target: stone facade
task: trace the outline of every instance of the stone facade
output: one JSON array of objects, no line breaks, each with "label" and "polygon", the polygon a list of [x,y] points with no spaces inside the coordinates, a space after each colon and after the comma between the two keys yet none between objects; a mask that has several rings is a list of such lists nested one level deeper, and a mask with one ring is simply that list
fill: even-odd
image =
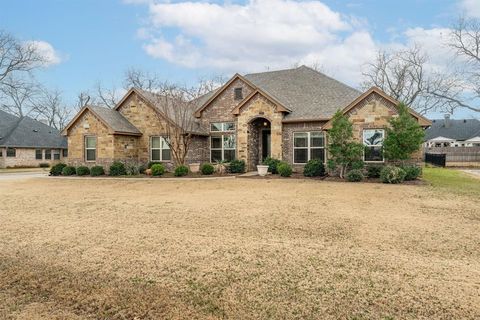
[{"label": "stone facade", "polygon": [[[63,157],[63,150],[59,149],[31,148],[16,148],[15,157],[7,157],[6,148],[0,148],[0,168],[28,167],[38,167],[42,163],[47,163],[50,165],[66,160],[67,158]],[[36,159],[36,149],[42,150],[42,159]],[[45,159],[45,153],[46,149],[51,151],[51,159]],[[54,154],[58,155],[60,159],[54,159]]]}]

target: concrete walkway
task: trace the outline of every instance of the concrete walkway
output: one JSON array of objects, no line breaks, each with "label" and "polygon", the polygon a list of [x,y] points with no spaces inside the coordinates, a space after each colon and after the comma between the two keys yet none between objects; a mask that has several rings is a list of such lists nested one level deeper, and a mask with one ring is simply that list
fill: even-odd
[{"label": "concrete walkway", "polygon": [[473,177],[480,179],[480,169],[466,169],[462,170],[462,171],[468,174]]},{"label": "concrete walkway", "polygon": [[4,172],[0,173],[0,181],[23,180],[27,179],[43,177],[47,177],[49,173],[45,172],[40,172],[36,171],[38,172],[12,172],[6,173]]}]

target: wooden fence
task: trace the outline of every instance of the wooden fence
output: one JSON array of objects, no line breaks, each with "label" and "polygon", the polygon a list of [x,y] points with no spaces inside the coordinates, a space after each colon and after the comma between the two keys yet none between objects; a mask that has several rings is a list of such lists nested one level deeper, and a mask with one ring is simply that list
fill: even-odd
[{"label": "wooden fence", "polygon": [[446,154],[446,166],[480,166],[480,147],[431,147],[429,148],[425,148],[424,152],[431,154]]}]

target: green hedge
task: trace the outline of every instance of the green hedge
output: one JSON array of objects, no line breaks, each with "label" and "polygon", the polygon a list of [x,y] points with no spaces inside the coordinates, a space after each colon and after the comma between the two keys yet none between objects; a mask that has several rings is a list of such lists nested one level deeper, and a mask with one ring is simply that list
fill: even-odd
[{"label": "green hedge", "polygon": [[278,174],[277,167],[281,162],[282,161],[271,157],[267,157],[263,162],[264,165],[268,165],[269,166],[268,171],[272,173],[273,174]]},{"label": "green hedge", "polygon": [[380,179],[381,179],[383,183],[397,184],[403,182],[405,178],[406,174],[405,170],[399,167],[391,166],[385,166],[381,171],[380,175]]},{"label": "green hedge", "polygon": [[117,176],[126,175],[126,169],[124,163],[118,161],[114,161],[116,162],[113,162],[109,169],[109,175],[112,176]]},{"label": "green hedge", "polygon": [[101,166],[93,166],[90,170],[90,174],[92,177],[104,175],[105,173],[104,168]]},{"label": "green hedge", "polygon": [[353,169],[349,171],[346,176],[348,182],[359,182],[363,180],[364,178],[364,176],[362,170],[358,169]]},{"label": "green hedge", "polygon": [[228,168],[230,173],[244,173],[246,165],[244,160],[234,160],[232,161],[231,161]]},{"label": "green hedge", "polygon": [[78,176],[81,176],[90,175],[90,169],[88,167],[84,166],[79,166],[76,171]]},{"label": "green hedge", "polygon": [[174,175],[178,177],[183,176],[189,175],[188,174],[189,170],[187,166],[183,165],[182,165],[175,167]]},{"label": "green hedge", "polygon": [[156,163],[152,165],[150,169],[151,169],[152,176],[160,176],[164,174],[165,170],[165,168],[163,164],[159,163]]},{"label": "green hedge", "polygon": [[69,176],[74,175],[76,174],[76,170],[75,167],[71,166],[65,166],[62,170],[62,175],[65,176]]},{"label": "green hedge", "polygon": [[203,175],[210,175],[214,173],[214,168],[212,164],[208,163],[205,163],[201,165],[200,170]]},{"label": "green hedge", "polygon": [[51,167],[50,171],[50,175],[54,176],[58,176],[62,174],[62,171],[67,165],[63,163],[59,163]]},{"label": "green hedge", "polygon": [[324,164],[321,161],[317,160],[312,160],[308,161],[304,168],[303,172],[304,176],[309,177],[323,176],[325,173],[325,168]]},{"label": "green hedge", "polygon": [[278,173],[283,177],[289,177],[291,176],[293,171],[291,165],[286,162],[280,162],[282,163],[278,164],[277,169]]}]

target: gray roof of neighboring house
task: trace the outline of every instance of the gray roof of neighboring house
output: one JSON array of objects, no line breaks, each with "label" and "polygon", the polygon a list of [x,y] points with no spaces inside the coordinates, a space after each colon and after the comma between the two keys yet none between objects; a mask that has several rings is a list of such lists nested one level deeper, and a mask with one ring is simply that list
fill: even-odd
[{"label": "gray roof of neighboring house", "polygon": [[443,137],[461,141],[467,140],[476,136],[480,136],[480,121],[475,119],[467,119],[463,120],[449,119],[449,125],[445,127],[445,119],[436,119],[432,121],[432,125],[426,130],[425,135],[425,140],[427,141],[437,137]]},{"label": "gray roof of neighboring house", "polygon": [[245,75],[244,77],[258,87],[276,99],[292,112],[285,116],[285,119],[310,119],[327,118],[332,117],[337,110],[344,108],[361,95],[361,92],[332,78],[305,66],[293,69],[250,74]]},{"label": "gray roof of neighboring house", "polygon": [[106,122],[111,129],[116,132],[136,134],[142,134],[139,130],[117,111],[109,108],[96,106],[89,106],[90,109],[99,116],[102,120]]},{"label": "gray roof of neighboring house", "polygon": [[59,131],[43,123],[28,117],[20,118],[0,110],[0,146],[5,147],[47,148],[67,148],[67,139],[61,136]]}]

